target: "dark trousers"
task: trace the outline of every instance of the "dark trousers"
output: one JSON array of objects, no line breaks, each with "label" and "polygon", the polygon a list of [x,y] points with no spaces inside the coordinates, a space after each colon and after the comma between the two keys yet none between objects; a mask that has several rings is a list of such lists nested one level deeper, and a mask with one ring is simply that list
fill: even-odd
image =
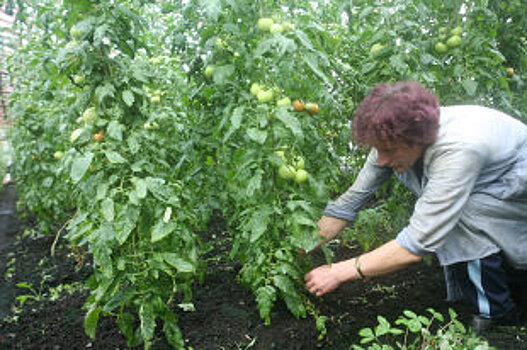
[{"label": "dark trousers", "polygon": [[527,302],[527,270],[517,270],[510,266],[506,261],[502,253],[497,253],[484,258],[467,262],[456,263],[447,267],[451,273],[450,275],[460,287],[463,294],[472,307],[474,313],[480,316],[495,319],[500,319],[506,317],[512,312],[516,312],[526,307],[525,302]]}]

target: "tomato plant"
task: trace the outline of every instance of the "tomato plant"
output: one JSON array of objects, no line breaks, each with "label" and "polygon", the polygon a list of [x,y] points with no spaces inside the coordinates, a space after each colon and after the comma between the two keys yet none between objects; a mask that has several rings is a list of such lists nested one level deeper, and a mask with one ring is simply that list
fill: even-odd
[{"label": "tomato plant", "polygon": [[[185,346],[177,322],[178,304],[192,302],[192,286],[206,274],[205,253],[211,249],[200,237],[215,212],[226,220],[225,231],[230,232],[228,257],[240,263],[239,280],[253,290],[260,314],[265,323],[271,322],[271,309],[280,298],[297,318],[308,315],[302,276],[312,266],[298,254],[318,244],[316,223],[328,199],[349,187],[364,161],[364,151],[349,144],[349,117],[371,87],[379,82],[416,79],[437,92],[442,104],[475,103],[497,107],[515,116],[525,115],[525,36],[520,1],[483,3],[466,1],[332,2],[290,1],[240,1],[160,2],[66,0],[59,6],[52,0],[26,2],[34,16],[21,15],[15,30],[21,35],[21,44],[9,62],[9,73],[18,86],[11,96],[13,121],[12,139],[15,156],[15,176],[23,214],[37,216],[41,232],[52,233],[60,226],[67,227],[70,245],[82,247],[92,253],[94,271],[86,286],[92,291],[86,302],[86,332],[94,338],[97,321],[103,316],[114,317],[130,346],[143,342],[148,349],[160,322],[168,340],[176,349]],[[403,224],[411,201],[403,190],[389,182],[394,196],[382,190],[377,200],[382,204],[358,217],[351,236],[369,248],[383,240],[372,234],[380,229],[393,233]]]}]

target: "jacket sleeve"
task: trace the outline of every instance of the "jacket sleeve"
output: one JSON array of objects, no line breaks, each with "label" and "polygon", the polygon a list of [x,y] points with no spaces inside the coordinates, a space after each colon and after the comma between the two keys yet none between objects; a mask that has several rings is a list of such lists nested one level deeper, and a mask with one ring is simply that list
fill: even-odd
[{"label": "jacket sleeve", "polygon": [[369,154],[367,159],[357,178],[351,187],[335,201],[330,201],[324,211],[323,215],[330,217],[334,217],[348,221],[354,221],[358,213],[373,195],[390,176],[393,171],[387,167],[379,167],[377,160],[377,151],[373,148]]},{"label": "jacket sleeve", "polygon": [[428,180],[421,196],[417,201],[408,226],[401,231],[396,238],[399,243],[415,254],[420,255],[436,251],[444,242],[449,233],[459,221],[464,206],[467,202],[484,163],[484,158],[477,150],[460,147],[453,149],[438,150],[430,162]]}]

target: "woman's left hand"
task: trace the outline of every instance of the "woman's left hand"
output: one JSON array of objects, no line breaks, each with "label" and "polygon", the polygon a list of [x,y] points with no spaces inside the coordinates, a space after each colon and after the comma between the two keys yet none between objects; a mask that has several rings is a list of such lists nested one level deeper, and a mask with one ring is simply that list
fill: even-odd
[{"label": "woman's left hand", "polygon": [[338,288],[341,283],[348,279],[347,273],[343,266],[343,262],[329,265],[323,265],[314,269],[305,275],[306,288],[312,293],[318,296],[321,296]]}]

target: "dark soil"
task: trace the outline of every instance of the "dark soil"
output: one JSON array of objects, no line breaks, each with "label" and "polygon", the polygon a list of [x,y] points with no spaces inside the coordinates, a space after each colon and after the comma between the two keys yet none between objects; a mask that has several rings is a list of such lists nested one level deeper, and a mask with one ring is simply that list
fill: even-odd
[{"label": "dark soil", "polygon": [[[405,309],[427,316],[426,308],[432,308],[446,316],[450,306],[458,312],[460,320],[466,323],[469,318],[465,305],[451,305],[445,301],[445,291],[441,268],[436,263],[415,265],[402,272],[364,282],[346,284],[323,298],[308,297],[322,315],[327,316],[327,334],[321,341],[313,318],[295,319],[280,301],[272,311],[271,325],[266,326],[258,315],[253,294],[237,283],[236,276],[239,266],[225,259],[210,264],[208,273],[203,283],[195,285],[194,298],[195,311],[180,312],[180,325],[189,349],[255,349],[259,350],[280,349],[347,349],[360,342],[359,330],[365,327],[374,327],[377,323],[377,316],[382,315],[393,324]],[[89,260],[80,265],[76,252],[70,250],[63,241],[59,240],[53,258],[49,253],[55,237],[49,236],[26,236],[19,230],[15,238],[4,241],[5,245],[0,252],[0,310],[3,318],[0,322],[0,349],[128,349],[112,318],[103,318],[99,321],[96,340],[92,340],[85,335],[83,328],[84,316],[83,303],[88,294],[80,285],[90,274]],[[500,349],[527,349],[527,327],[501,327],[488,334],[489,343]],[[17,296],[31,294],[27,289],[14,286],[20,282],[31,283],[36,293],[21,306],[13,299]],[[342,259],[357,253],[358,249],[334,245],[336,259]],[[169,349],[161,335],[152,348]],[[314,257],[322,263],[323,259],[321,255]],[[59,293],[54,293],[60,285],[63,290]],[[0,199],[7,200],[4,192]],[[226,250],[225,245],[216,248]],[[71,290],[65,290],[65,286],[71,286]]]}]

